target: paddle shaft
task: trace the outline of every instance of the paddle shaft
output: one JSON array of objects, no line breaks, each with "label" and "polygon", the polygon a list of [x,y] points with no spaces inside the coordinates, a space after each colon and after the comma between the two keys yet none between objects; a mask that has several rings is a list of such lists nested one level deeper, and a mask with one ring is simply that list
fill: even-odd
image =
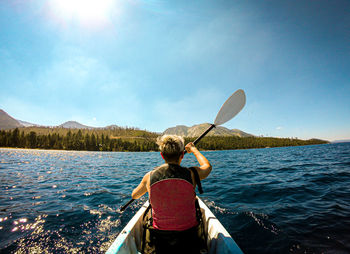
[{"label": "paddle shaft", "polygon": [[[216,127],[215,124],[211,124],[211,126],[200,136],[194,141],[193,142],[194,145],[196,145],[203,137],[207,135],[208,132],[212,130],[212,129]],[[185,154],[188,152],[185,150],[184,153]]]},{"label": "paddle shaft", "polygon": [[135,199],[133,199],[129,200],[125,205],[123,205],[120,209],[121,212],[125,210]]}]

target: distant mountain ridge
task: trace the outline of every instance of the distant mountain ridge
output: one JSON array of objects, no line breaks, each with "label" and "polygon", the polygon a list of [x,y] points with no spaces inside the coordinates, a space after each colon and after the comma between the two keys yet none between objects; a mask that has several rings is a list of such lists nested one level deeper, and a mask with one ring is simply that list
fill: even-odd
[{"label": "distant mountain ridge", "polygon": [[1,108],[0,110],[0,129],[10,129],[19,127],[23,127],[23,126],[20,122],[9,115],[4,111]]},{"label": "distant mountain ridge", "polygon": [[[166,129],[163,134],[176,135],[178,135],[186,137],[197,137],[201,135],[205,130],[209,128],[210,124],[208,123],[202,123],[204,124],[195,125],[191,127],[188,127],[184,125],[180,125]],[[210,136],[229,136],[246,137],[255,136],[237,129],[233,129],[231,130],[227,128],[221,126],[217,126],[217,127],[210,131],[207,135]]]},{"label": "distant mountain ridge", "polygon": [[4,110],[0,109],[0,130],[5,130],[24,127],[41,127],[45,128],[49,127],[52,128],[59,127],[57,128],[76,129],[85,129],[94,130],[92,129],[101,130],[111,130],[120,128],[122,127],[112,124],[114,125],[109,125],[105,127],[95,127],[84,125],[76,121],[68,121],[60,125],[56,126],[44,126],[24,121],[16,119],[7,114]]},{"label": "distant mountain ridge", "polygon": [[94,127],[87,126],[79,123],[80,122],[72,121],[68,121],[64,123],[58,126],[58,127],[72,129],[94,129]]},{"label": "distant mountain ridge", "polygon": [[[111,125],[104,127],[93,127],[85,125],[75,121],[68,121],[60,125],[56,126],[43,126],[19,120],[17,120],[9,115],[4,111],[0,109],[0,130],[4,130],[17,128],[24,127],[54,127],[70,129],[90,129],[88,130],[97,129],[115,129],[120,127],[116,125]],[[191,127],[188,127],[184,125],[180,125],[166,129],[162,134],[173,134],[182,136],[187,137],[197,137],[201,135],[210,125],[209,123],[202,123],[204,124],[195,125]],[[208,136],[229,136],[248,137],[253,135],[249,134],[237,129],[233,129],[231,130],[221,126],[218,126],[208,133]]]},{"label": "distant mountain ridge", "polygon": [[[17,128],[24,127],[58,127],[70,129],[99,129],[96,127],[92,127],[81,124],[75,121],[68,121],[58,126],[42,126],[37,124],[26,122],[27,121],[18,120],[14,118],[7,114],[4,110],[0,109],[0,130],[4,130]],[[117,125],[113,125],[106,127],[107,128],[112,128],[116,126]]]},{"label": "distant mountain ridge", "polygon": [[25,121],[17,120],[22,126],[23,127],[38,127],[41,126],[36,124],[30,123]]}]

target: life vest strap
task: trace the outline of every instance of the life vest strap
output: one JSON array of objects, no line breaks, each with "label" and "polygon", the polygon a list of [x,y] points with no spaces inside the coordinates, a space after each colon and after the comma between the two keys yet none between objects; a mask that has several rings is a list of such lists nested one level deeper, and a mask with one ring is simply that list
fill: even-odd
[{"label": "life vest strap", "polygon": [[199,175],[197,171],[194,167],[190,167],[189,169],[193,172],[197,186],[198,190],[200,194],[203,194],[203,191]]}]

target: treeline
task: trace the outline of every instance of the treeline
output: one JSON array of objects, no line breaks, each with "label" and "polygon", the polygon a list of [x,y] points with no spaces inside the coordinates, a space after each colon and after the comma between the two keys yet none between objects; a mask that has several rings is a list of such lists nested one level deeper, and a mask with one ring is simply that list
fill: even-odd
[{"label": "treeline", "polygon": [[[29,129],[23,130],[17,129],[6,131],[0,131],[0,147],[34,148],[43,149],[74,150],[99,151],[157,151],[158,147],[156,143],[156,138],[159,134],[132,129],[122,129],[106,131],[102,130],[98,131],[86,130],[70,130],[68,129],[62,130],[62,133],[48,132],[48,134],[41,134]],[[303,140],[292,138],[253,137],[244,137],[242,138],[233,136],[227,137],[210,136],[202,139],[200,143],[197,145],[199,149],[206,150],[227,150],[271,147],[294,146],[320,144],[328,143],[328,141],[318,140],[319,139]],[[185,138],[186,143],[194,140],[194,138]]]},{"label": "treeline", "polygon": [[[233,136],[227,137],[210,136],[202,139],[199,144],[198,147],[204,150],[231,150],[240,149],[261,148],[274,147],[297,146],[308,145],[321,144],[325,144],[330,142],[322,140],[314,139],[306,140],[302,140],[294,138],[284,138],[262,137],[237,137]],[[195,140],[192,138],[190,139],[186,138],[186,143]]]},{"label": "treeline", "polygon": [[25,135],[31,132],[36,132],[37,135],[59,134],[61,136],[66,136],[69,132],[72,134],[77,133],[79,130],[84,136],[87,134],[92,135],[92,134],[101,136],[101,135],[113,137],[126,137],[124,136],[133,137],[156,138],[159,134],[152,132],[147,131],[132,127],[127,127],[111,126],[106,128],[78,129],[71,129],[60,127],[24,127],[18,128],[20,132],[24,132]]},{"label": "treeline", "polygon": [[80,130],[72,131],[68,130],[66,135],[56,133],[42,134],[38,134],[34,131],[25,132],[17,129],[6,131],[0,131],[0,147],[34,148],[43,149],[74,150],[99,151],[153,151],[158,149],[154,139],[145,134],[145,137],[141,137],[137,136],[120,138],[120,137],[111,138],[111,136],[104,134],[103,131],[97,132],[89,131],[85,131]]}]

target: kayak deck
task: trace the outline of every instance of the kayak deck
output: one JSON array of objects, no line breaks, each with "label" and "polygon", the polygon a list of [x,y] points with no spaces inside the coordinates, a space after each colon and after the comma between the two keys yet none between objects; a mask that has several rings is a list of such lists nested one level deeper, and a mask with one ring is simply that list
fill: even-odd
[{"label": "kayak deck", "polygon": [[[198,198],[199,204],[202,212],[205,229],[207,233],[208,253],[211,254],[222,254],[226,253],[239,254],[244,254],[227,231],[220,222],[200,198]],[[107,251],[106,254],[138,254],[141,247],[141,241],[142,237],[143,229],[142,225],[143,215],[149,204],[147,200],[125,227],[121,232],[113,243]]]}]

